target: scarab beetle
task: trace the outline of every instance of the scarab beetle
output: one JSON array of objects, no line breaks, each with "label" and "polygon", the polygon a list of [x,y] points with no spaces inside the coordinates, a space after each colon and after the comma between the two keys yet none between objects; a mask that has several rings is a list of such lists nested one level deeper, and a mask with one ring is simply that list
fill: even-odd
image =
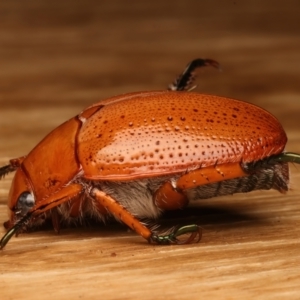
[{"label": "scarab beetle", "polygon": [[188,243],[201,238],[201,229],[195,224],[174,229],[165,234],[160,234],[149,228],[140,220],[155,219],[165,210],[179,209],[187,205],[190,201],[224,195],[261,189],[275,189],[281,192],[288,191],[289,173],[288,162],[300,163],[300,154],[283,153],[287,140],[285,132],[276,118],[261,108],[245,102],[216,96],[206,95],[190,92],[197,68],[203,66],[219,67],[218,63],[209,59],[197,59],[192,61],[167,91],[139,92],[116,96],[99,102],[89,107],[51,132],[26,156],[10,160],[9,164],[0,169],[0,178],[12,171],[16,171],[10,190],[8,204],[10,211],[9,220],[3,224],[8,230],[0,242],[2,249],[13,235],[42,223],[47,219],[51,219],[55,230],[59,231],[60,223],[90,217],[102,220],[112,216],[121,221],[150,242],[165,244],[172,243],[179,243],[179,236],[188,233],[189,237],[184,242]]}]

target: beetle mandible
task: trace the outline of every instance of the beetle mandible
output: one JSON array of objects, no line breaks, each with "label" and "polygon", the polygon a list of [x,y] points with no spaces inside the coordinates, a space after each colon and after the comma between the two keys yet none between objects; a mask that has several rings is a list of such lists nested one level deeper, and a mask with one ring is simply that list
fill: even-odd
[{"label": "beetle mandible", "polygon": [[161,244],[180,243],[179,236],[189,233],[189,237],[183,243],[198,241],[201,237],[201,229],[195,224],[181,227],[160,235],[139,220],[146,219],[156,219],[165,210],[180,209],[193,200],[261,189],[275,189],[282,193],[288,190],[289,174],[288,162],[300,163],[300,154],[283,152],[287,139],[285,132],[276,118],[261,108],[246,102],[221,97],[190,92],[198,68],[204,66],[220,67],[216,61],[209,59],[194,59],[166,91],[137,92],[113,97],[99,102],[89,107],[51,132],[26,156],[10,160],[9,164],[0,168],[0,179],[10,172],[16,171],[9,193],[8,206],[10,210],[9,220],[3,224],[8,230],[0,242],[1,250],[13,235],[32,227],[42,224],[46,219],[51,219],[55,231],[59,231],[60,223],[90,217],[102,220],[112,216],[121,221],[150,242]]}]

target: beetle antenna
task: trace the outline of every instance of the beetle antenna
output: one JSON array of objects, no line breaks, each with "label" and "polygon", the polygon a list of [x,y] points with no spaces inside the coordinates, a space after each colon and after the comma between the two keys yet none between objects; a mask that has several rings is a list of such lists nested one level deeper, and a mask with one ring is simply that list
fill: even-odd
[{"label": "beetle antenna", "polygon": [[273,159],[278,162],[287,162],[300,164],[300,154],[289,152],[283,152],[283,153],[276,155],[271,159]]},{"label": "beetle antenna", "polygon": [[18,233],[18,232],[25,224],[31,217],[31,213],[28,213],[18,222],[9,230],[6,233],[2,238],[0,242],[0,249],[1,251],[12,237],[13,235]]},{"label": "beetle antenna", "polygon": [[0,168],[0,180],[4,178],[7,174],[16,170],[18,168],[10,164],[5,166],[4,166]]},{"label": "beetle antenna", "polygon": [[221,70],[220,66],[218,62],[211,59],[200,59],[200,58],[194,60],[188,64],[182,74],[179,75],[173,83],[168,86],[168,90],[173,91],[188,91],[192,89],[192,85],[195,80],[197,73],[196,75],[196,70],[201,67],[207,66],[211,66]]}]

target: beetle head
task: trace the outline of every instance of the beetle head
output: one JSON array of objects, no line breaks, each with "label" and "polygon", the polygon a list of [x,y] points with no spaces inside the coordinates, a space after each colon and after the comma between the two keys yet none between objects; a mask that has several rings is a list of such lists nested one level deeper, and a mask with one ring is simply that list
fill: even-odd
[{"label": "beetle head", "polygon": [[[8,229],[15,225],[18,221],[26,216],[34,206],[40,204],[41,201],[54,194],[73,179],[79,171],[79,162],[77,162],[75,144],[76,136],[81,124],[75,117],[55,129],[42,140],[22,161],[16,170],[15,176],[12,183],[9,195],[8,205],[10,212],[10,220],[3,225]],[[30,225],[37,225],[37,220],[35,217],[34,221],[30,221]]]},{"label": "beetle head", "polygon": [[16,172],[13,180],[11,186],[8,198],[9,217],[8,221],[4,223],[5,228],[8,229],[10,228],[22,218],[27,215],[29,211],[34,205],[35,201],[32,188],[26,175],[21,168],[18,168]]}]

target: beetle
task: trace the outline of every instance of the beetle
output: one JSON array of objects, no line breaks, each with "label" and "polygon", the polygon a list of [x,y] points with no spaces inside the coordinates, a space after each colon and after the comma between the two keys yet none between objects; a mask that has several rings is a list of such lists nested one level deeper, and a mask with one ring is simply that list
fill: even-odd
[{"label": "beetle", "polygon": [[[260,189],[275,189],[282,193],[288,190],[289,174],[288,162],[300,163],[300,154],[283,152],[287,139],[286,133],[277,119],[264,109],[249,103],[222,97],[195,93],[190,91],[198,68],[204,66],[211,66],[219,68],[219,63],[210,59],[194,59],[166,91],[137,92],[113,97],[94,104],[53,130],[26,156],[10,160],[8,164],[0,168],[0,178],[11,172],[16,171],[8,196],[9,220],[3,224],[8,230],[0,242],[1,250],[13,235],[42,224],[47,219],[51,219],[55,231],[59,231],[61,223],[93,217],[99,220],[114,217],[124,223],[137,233],[152,243],[164,244],[197,242],[201,237],[201,228],[195,224],[174,228],[163,234],[149,228],[142,220],[147,219],[157,219],[163,211],[184,208],[190,201],[241,192],[248,192]],[[182,241],[179,237],[189,233],[189,237]]]}]

